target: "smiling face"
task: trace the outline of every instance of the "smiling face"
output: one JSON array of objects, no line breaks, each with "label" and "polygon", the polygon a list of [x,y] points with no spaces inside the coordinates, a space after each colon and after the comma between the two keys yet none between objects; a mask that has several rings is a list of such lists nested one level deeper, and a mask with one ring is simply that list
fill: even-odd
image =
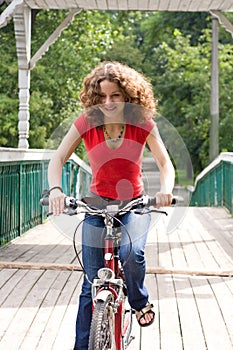
[{"label": "smiling face", "polygon": [[108,80],[103,80],[100,84],[100,104],[101,104],[100,108],[106,118],[111,118],[111,122],[121,121],[123,116],[123,112],[125,99],[123,93],[116,82],[111,82]]}]

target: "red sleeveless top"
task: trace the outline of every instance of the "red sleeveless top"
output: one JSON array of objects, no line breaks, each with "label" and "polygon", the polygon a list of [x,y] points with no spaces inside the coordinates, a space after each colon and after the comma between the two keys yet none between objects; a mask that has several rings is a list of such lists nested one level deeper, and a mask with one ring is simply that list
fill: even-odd
[{"label": "red sleeveless top", "polygon": [[75,120],[74,124],[83,139],[87,152],[92,172],[92,181],[90,187],[91,191],[100,196],[122,200],[128,200],[140,196],[143,191],[143,186],[141,168],[144,148],[146,141],[148,135],[155,125],[153,120],[149,120],[142,124],[136,125],[126,124],[126,128],[123,142],[117,149],[113,150],[108,147],[105,141],[103,129],[104,128],[91,125],[83,114]]}]

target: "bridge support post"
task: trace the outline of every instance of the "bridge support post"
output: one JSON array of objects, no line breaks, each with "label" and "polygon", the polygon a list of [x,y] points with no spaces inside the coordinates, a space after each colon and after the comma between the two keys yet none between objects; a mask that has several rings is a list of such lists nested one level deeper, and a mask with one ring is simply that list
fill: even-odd
[{"label": "bridge support post", "polygon": [[30,115],[29,110],[30,88],[30,68],[29,66],[31,50],[31,9],[26,6],[21,6],[23,7],[18,7],[14,15],[14,21],[16,44],[17,53],[18,61],[18,73],[19,95],[19,101],[18,124],[18,131],[19,137],[18,146],[19,148],[28,149],[29,147],[28,139],[29,135],[29,123]]}]

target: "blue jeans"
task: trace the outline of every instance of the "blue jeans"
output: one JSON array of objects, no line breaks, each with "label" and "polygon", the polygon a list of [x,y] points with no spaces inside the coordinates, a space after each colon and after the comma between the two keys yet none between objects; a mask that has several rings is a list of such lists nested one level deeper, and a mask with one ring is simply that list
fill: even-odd
[{"label": "blue jeans", "polygon": [[[129,257],[129,238],[123,225],[122,232],[121,246],[119,252],[120,258],[122,265],[127,258],[127,263],[124,267],[124,271],[128,294],[128,299],[130,304],[133,309],[138,310],[142,309],[148,302],[148,293],[144,283],[146,269],[144,256],[144,252],[150,221],[150,214],[140,215],[132,213],[127,213],[121,217],[121,220],[126,227],[130,235],[132,242],[132,250]],[[83,224],[82,237],[82,257],[85,270],[90,282],[97,276],[97,272],[99,268],[103,267],[103,261],[104,223],[102,217],[94,216],[88,216]],[[89,333],[92,315],[91,286],[84,275],[82,288],[79,300],[79,307],[76,324],[76,338],[74,350],[88,350]]]}]

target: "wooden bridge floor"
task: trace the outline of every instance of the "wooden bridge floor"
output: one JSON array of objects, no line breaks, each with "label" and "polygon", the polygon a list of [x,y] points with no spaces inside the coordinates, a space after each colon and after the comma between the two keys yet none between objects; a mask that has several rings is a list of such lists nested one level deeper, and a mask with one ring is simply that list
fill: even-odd
[{"label": "wooden bridge floor", "polygon": [[[233,218],[224,209],[208,208],[190,208],[178,207],[169,209],[169,216],[156,221],[156,226],[152,225],[146,250],[147,266],[150,273],[146,275],[146,283],[150,293],[150,297],[155,306],[156,318],[153,325],[140,331],[135,319],[133,331],[134,338],[128,349],[163,350],[233,350]],[[46,263],[66,265],[76,263],[71,240],[58,231],[52,222],[48,222],[33,229],[0,250],[1,269],[0,278],[0,350],[71,350],[74,342],[74,332],[82,275],[79,271],[63,271],[58,265],[55,270],[46,269],[38,265]],[[36,269],[22,266],[24,261]],[[191,275],[195,271],[202,276]],[[158,274],[153,270],[159,267]]]}]

